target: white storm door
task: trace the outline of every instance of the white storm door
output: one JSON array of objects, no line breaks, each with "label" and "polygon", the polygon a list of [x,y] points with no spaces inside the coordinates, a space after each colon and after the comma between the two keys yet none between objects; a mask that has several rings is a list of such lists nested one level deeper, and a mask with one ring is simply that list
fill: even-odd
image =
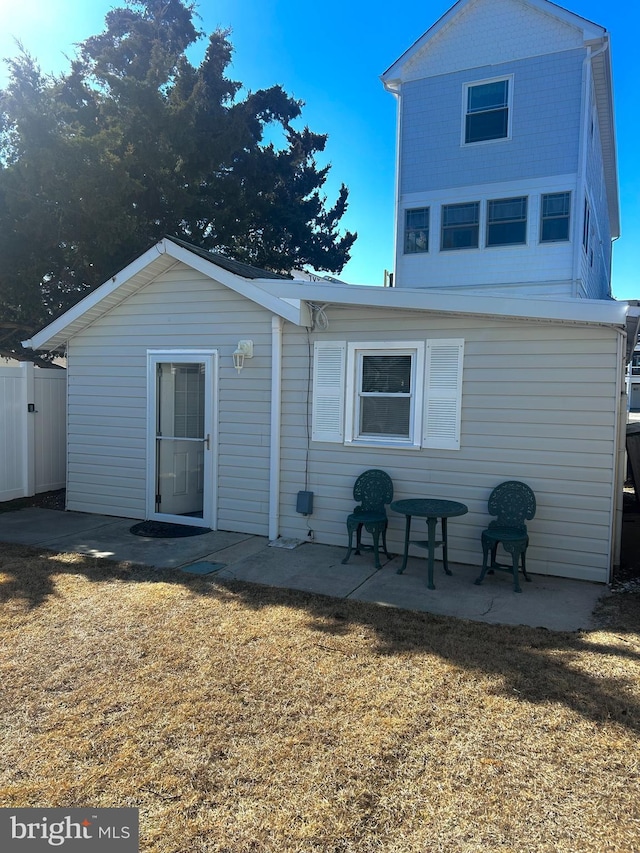
[{"label": "white storm door", "polygon": [[150,463],[148,473],[148,517],[190,525],[214,527],[214,450],[213,419],[215,380],[215,354],[166,352],[149,354],[149,415],[148,456]]}]

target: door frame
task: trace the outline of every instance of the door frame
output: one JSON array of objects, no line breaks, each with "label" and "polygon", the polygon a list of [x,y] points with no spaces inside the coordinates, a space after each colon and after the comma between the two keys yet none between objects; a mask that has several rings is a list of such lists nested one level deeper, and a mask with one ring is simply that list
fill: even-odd
[{"label": "door frame", "polygon": [[[218,429],[218,351],[214,349],[181,349],[147,349],[147,391],[146,484],[146,519],[192,526],[207,527],[217,530]],[[156,414],[157,399],[156,365],[163,362],[186,363],[203,363],[205,367],[205,412],[204,431],[210,438],[208,445],[204,445],[203,501],[203,518],[157,512],[155,508],[156,488]]]}]

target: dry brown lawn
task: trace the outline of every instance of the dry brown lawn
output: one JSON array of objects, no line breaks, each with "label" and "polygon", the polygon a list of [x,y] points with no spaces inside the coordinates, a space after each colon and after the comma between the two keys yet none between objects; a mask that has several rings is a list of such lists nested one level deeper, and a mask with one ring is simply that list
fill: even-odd
[{"label": "dry brown lawn", "polygon": [[132,806],[140,808],[141,850],[156,853],[203,851],[238,853],[411,853],[493,851],[579,853],[640,850],[639,728],[640,724],[640,595],[618,596],[607,627],[597,632],[573,634],[479,624],[240,583],[227,583],[7,545],[0,547],[0,748],[0,806]]}]

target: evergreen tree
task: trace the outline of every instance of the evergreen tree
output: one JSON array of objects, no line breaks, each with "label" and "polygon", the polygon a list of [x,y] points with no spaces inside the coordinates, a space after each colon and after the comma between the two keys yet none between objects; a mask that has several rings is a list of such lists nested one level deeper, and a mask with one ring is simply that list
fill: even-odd
[{"label": "evergreen tree", "polygon": [[[204,35],[194,26],[195,4],[182,0],[125,0],[126,6],[107,13],[104,32],[83,41],[67,75],[44,77],[35,60],[23,51],[10,62],[10,80],[0,97],[0,347],[20,349],[19,341],[71,305],[166,233],[273,271],[286,272],[299,265],[340,273],[357,235],[339,230],[349,194],[344,184],[332,206],[322,194],[329,167],[318,168],[315,156],[325,148],[326,136],[292,126],[303,107],[278,86],[240,96],[241,85],[225,76],[233,54],[228,32],[218,30],[209,36],[205,56],[197,68],[187,59],[186,50]],[[278,146],[264,139],[275,127],[284,141]]]}]

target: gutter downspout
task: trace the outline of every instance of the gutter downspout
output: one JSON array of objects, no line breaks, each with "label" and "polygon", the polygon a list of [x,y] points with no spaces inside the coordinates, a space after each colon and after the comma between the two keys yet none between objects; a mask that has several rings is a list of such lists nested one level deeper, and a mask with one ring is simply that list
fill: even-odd
[{"label": "gutter downspout", "polygon": [[279,535],[280,503],[281,436],[282,386],[282,345],[283,317],[273,315],[272,319],[271,388],[270,445],[269,488],[269,525],[268,536],[270,541],[276,540]]},{"label": "gutter downspout", "polygon": [[623,516],[623,494],[626,464],[626,435],[627,407],[626,384],[624,379],[626,340],[626,331],[619,329],[617,341],[617,361],[615,397],[616,401],[616,422],[614,446],[614,468],[610,541],[609,552],[610,556],[609,575],[608,583],[611,582],[614,567],[620,565]]},{"label": "gutter downspout", "polygon": [[400,170],[401,158],[402,124],[403,110],[403,105],[401,89],[400,86],[395,93],[397,101],[396,110],[397,118],[396,122],[395,159],[395,182],[394,193],[395,221],[393,251],[393,286],[397,288],[398,280],[398,245],[404,240],[402,228],[404,231],[404,217],[400,218],[401,180]]}]

